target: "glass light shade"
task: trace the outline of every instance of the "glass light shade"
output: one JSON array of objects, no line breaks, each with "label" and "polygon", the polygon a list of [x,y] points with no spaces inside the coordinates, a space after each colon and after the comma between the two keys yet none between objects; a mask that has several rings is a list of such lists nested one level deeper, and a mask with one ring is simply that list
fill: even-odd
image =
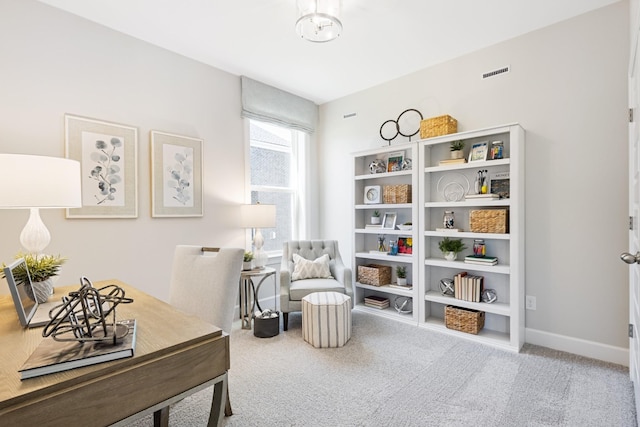
[{"label": "glass light shade", "polygon": [[299,18],[296,23],[296,30],[299,36],[307,40],[314,42],[326,42],[334,39],[338,37],[342,30],[342,24],[340,20],[340,0],[298,0],[298,6]]},{"label": "glass light shade", "polygon": [[255,228],[253,243],[254,248],[254,266],[257,268],[263,268],[266,264],[268,260],[267,254],[262,248],[264,244],[264,239],[259,228],[266,228],[275,227],[276,223],[276,209],[275,205],[270,205],[257,204],[253,205],[242,205],[240,211],[241,226],[244,228]]},{"label": "glass light shade", "polygon": [[31,253],[41,253],[50,241],[50,234],[39,215],[39,208],[58,208],[81,207],[81,192],[80,165],[78,161],[62,158],[16,154],[0,154],[0,209],[30,209],[30,218],[22,232],[20,238],[22,246]]}]

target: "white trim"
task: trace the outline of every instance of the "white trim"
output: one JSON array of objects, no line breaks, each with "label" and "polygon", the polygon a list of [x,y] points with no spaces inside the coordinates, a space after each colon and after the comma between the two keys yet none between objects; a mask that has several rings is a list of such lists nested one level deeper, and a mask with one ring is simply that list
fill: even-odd
[{"label": "white trim", "polygon": [[542,346],[583,356],[629,367],[629,351],[628,349],[566,336],[556,334],[529,328],[525,328],[525,342],[536,345]]}]

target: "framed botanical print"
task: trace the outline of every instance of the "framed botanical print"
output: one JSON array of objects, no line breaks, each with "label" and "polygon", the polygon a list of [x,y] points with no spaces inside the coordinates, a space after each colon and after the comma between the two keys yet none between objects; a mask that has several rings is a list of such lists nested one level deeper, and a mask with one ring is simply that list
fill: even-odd
[{"label": "framed botanical print", "polygon": [[65,114],[65,147],[66,157],[80,162],[81,176],[82,206],[78,208],[67,208],[66,218],[136,218],[138,214],[137,191],[137,147],[138,131],[135,127],[89,118]]},{"label": "framed botanical print", "polygon": [[157,131],[151,131],[151,173],[151,201],[153,217],[196,217],[203,216],[202,150],[204,140],[196,138]]}]

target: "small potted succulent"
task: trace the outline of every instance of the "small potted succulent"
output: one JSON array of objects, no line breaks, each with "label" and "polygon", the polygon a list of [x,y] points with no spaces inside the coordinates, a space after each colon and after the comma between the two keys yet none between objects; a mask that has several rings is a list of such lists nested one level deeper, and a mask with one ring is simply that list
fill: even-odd
[{"label": "small potted succulent", "polygon": [[452,141],[450,145],[451,155],[451,159],[459,159],[464,158],[464,154],[463,150],[466,143],[462,140],[455,140],[457,141]]},{"label": "small potted succulent", "polygon": [[245,251],[247,252],[244,252],[243,261],[243,270],[251,270],[252,268],[252,261],[254,257],[253,253],[249,251]]},{"label": "small potted succulent", "polygon": [[372,215],[371,218],[371,224],[374,225],[380,224],[381,220],[380,219],[380,212],[377,210],[375,210]]},{"label": "small potted succulent", "polygon": [[407,267],[398,265],[397,267],[396,265],[397,284],[401,286],[405,286],[407,285],[406,272],[406,268]]},{"label": "small potted succulent", "polygon": [[[17,259],[24,258],[28,272],[23,268],[19,267],[13,270],[13,274],[16,284],[24,284],[29,282],[29,275],[31,280],[33,289],[33,294],[29,288],[25,288],[29,297],[39,303],[45,303],[53,292],[53,277],[58,275],[61,266],[66,260],[66,258],[59,256],[18,252],[14,258]],[[2,272],[2,279],[6,275]]]},{"label": "small potted succulent", "polygon": [[466,247],[463,243],[461,239],[451,239],[446,237],[441,241],[439,243],[439,248],[442,253],[447,260],[452,261],[456,259],[459,252],[463,251]]}]

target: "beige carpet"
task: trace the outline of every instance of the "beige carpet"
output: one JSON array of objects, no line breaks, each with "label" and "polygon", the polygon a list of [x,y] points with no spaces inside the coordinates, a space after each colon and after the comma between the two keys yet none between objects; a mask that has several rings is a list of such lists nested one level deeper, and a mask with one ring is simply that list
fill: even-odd
[{"label": "beige carpet", "polygon": [[[519,355],[358,312],[353,312],[353,335],[345,347],[337,349],[317,349],[302,341],[300,314],[290,314],[290,330],[272,338],[262,339],[254,337],[251,331],[241,330],[239,321],[234,323],[231,340],[230,394],[234,415],[225,419],[223,426],[566,426],[636,426],[632,387],[627,368],[526,344]],[[206,389],[174,405],[171,410],[170,426],[198,427],[206,425],[212,390]],[[131,427],[152,426],[151,417],[145,417]]]}]

